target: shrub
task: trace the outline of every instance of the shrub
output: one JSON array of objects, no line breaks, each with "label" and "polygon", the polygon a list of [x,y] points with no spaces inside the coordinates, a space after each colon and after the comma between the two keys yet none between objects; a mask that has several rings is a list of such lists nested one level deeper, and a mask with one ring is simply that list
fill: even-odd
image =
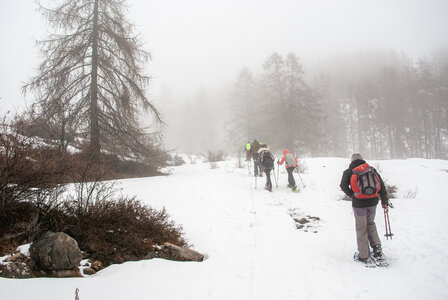
[{"label": "shrub", "polygon": [[167,162],[168,165],[171,166],[180,166],[186,163],[184,159],[180,156],[174,153],[169,155],[169,160]]},{"label": "shrub", "polygon": [[222,151],[218,151],[214,152],[212,151],[208,151],[207,156],[207,158],[206,156],[208,162],[216,162],[225,160],[226,155],[227,154]]},{"label": "shrub", "polygon": [[19,244],[30,242],[47,231],[60,231],[65,232],[77,239],[81,249],[89,251],[93,257],[102,260],[105,265],[128,260],[142,259],[152,251],[155,244],[161,244],[168,242],[181,246],[185,245],[181,226],[177,226],[171,221],[165,210],[157,211],[142,204],[134,198],[118,196],[115,185],[102,180],[116,178],[125,175],[142,175],[155,174],[156,168],[142,163],[120,160],[117,156],[102,154],[93,161],[85,154],[79,153],[75,154],[65,153],[19,134],[17,130],[13,130],[3,122],[0,127],[0,256],[9,252]]},{"label": "shrub", "polygon": [[139,201],[134,198],[129,198],[124,197],[113,200],[100,201],[90,205],[88,209],[80,215],[77,215],[77,210],[76,206],[69,208],[73,220],[72,223],[81,220],[78,230],[74,223],[68,233],[78,241],[80,248],[90,253],[92,257],[102,262],[104,266],[116,263],[121,263],[125,261],[142,259],[150,254],[154,249],[154,245],[169,242],[181,246],[185,245],[186,243],[182,236],[182,227],[174,224],[169,218],[168,213],[164,210],[158,211],[144,205]]},{"label": "shrub", "polygon": [[305,174],[304,173],[308,170],[308,166],[306,165],[304,160],[302,159],[298,159],[298,168],[297,166],[299,173]]},{"label": "shrub", "polygon": [[222,151],[218,151],[216,152],[210,151],[208,151],[207,156],[207,160],[210,164],[211,169],[215,169],[218,168],[218,164],[217,163],[218,161],[222,161],[225,159],[226,155],[227,154]]},{"label": "shrub", "polygon": [[64,160],[59,157],[56,152],[39,146],[31,139],[21,136],[15,131],[11,131],[4,122],[0,129],[0,212],[8,205],[25,200],[27,201],[38,198],[43,192],[53,189],[64,176],[65,169]]},{"label": "shrub", "polygon": [[394,199],[396,198],[397,188],[396,186],[387,184],[386,181],[383,180],[385,184],[387,192],[389,199]]},{"label": "shrub", "polygon": [[415,199],[418,193],[418,188],[417,186],[412,190],[407,190],[404,196],[405,199]]}]

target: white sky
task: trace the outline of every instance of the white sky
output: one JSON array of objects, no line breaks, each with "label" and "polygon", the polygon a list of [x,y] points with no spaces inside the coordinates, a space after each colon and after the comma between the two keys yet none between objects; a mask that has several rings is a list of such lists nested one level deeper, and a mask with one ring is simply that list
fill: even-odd
[{"label": "white sky", "polygon": [[[259,69],[266,57],[274,51],[284,54],[293,51],[304,61],[322,59],[333,53],[348,52],[366,49],[390,49],[404,52],[414,58],[430,55],[433,50],[448,46],[448,0],[348,0],[343,1],[327,0],[228,0],[224,1],[206,0],[167,0],[161,1],[129,0],[130,8],[128,19],[137,26],[145,45],[145,49],[152,53],[154,59],[148,66],[148,73],[154,77],[151,94],[156,95],[163,86],[169,86],[174,93],[183,97],[196,92],[201,87],[214,89],[234,80],[239,69],[245,65],[255,70]],[[0,114],[23,107],[24,99],[20,92],[21,85],[32,76],[40,60],[34,43],[35,39],[45,37],[47,22],[36,10],[37,6],[34,0],[0,0],[0,98]]]}]

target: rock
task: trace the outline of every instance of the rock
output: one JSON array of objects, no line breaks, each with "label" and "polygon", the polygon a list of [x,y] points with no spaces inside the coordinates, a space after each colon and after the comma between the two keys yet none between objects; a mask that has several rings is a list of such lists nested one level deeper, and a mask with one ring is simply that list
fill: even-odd
[{"label": "rock", "polygon": [[158,256],[165,259],[177,261],[196,261],[200,262],[204,260],[204,255],[203,255],[198,252],[184,247],[180,247],[169,243],[165,243],[161,250],[159,250]]},{"label": "rock", "polygon": [[20,252],[18,252],[13,255],[5,259],[4,262],[28,262],[30,258]]},{"label": "rock", "polygon": [[4,266],[2,271],[0,275],[2,277],[18,279],[23,278],[33,278],[34,276],[31,269],[26,262],[13,262]]},{"label": "rock", "polygon": [[159,258],[159,254],[158,251],[153,251],[151,252],[143,258],[146,259],[150,259]]},{"label": "rock", "polygon": [[310,223],[308,222],[310,221],[305,218],[300,218],[302,219],[295,219],[293,220],[299,223],[302,224]]},{"label": "rock", "polygon": [[91,268],[96,272],[100,271],[103,267],[102,263],[99,261],[93,261],[91,265]]},{"label": "rock", "polygon": [[83,271],[84,274],[87,275],[92,275],[96,273],[96,271],[94,269],[90,268],[84,268]]},{"label": "rock", "polygon": [[36,268],[43,270],[45,272],[57,277],[79,276],[79,272],[76,276],[77,269],[82,258],[82,254],[76,241],[66,234],[61,232],[57,233],[50,232],[46,232],[43,236],[32,244],[30,248],[30,254],[35,263]]},{"label": "rock", "polygon": [[71,270],[53,270],[45,272],[44,275],[48,275],[48,276],[60,278],[69,277],[82,277],[82,275],[80,273],[78,268]]}]

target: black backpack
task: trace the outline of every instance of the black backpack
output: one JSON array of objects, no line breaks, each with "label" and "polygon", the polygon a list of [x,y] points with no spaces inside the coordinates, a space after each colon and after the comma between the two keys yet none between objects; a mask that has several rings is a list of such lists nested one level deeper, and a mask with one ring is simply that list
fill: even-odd
[{"label": "black backpack", "polygon": [[270,152],[266,150],[265,150],[263,151],[262,152],[261,163],[263,167],[264,167],[267,169],[273,169],[274,164],[274,160]]}]

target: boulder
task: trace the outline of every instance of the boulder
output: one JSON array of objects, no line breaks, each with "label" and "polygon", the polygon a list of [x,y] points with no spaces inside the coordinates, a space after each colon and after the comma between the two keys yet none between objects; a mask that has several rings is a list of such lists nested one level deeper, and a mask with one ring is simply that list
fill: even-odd
[{"label": "boulder", "polygon": [[96,273],[97,272],[93,269],[89,267],[88,268],[84,268],[83,271],[84,274],[87,275],[92,275]]},{"label": "boulder", "polygon": [[82,254],[76,241],[67,234],[60,232],[56,233],[50,232],[46,232],[43,236],[32,244],[30,248],[30,254],[35,263],[36,268],[57,277],[61,277],[76,276],[76,271],[82,258]]},{"label": "boulder", "polygon": [[101,262],[96,260],[92,262],[91,267],[95,272],[97,272],[101,270],[102,268],[103,270],[103,266]]},{"label": "boulder", "polygon": [[204,255],[198,252],[184,247],[180,247],[173,244],[167,243],[165,243],[162,248],[158,251],[158,257],[161,258],[176,261],[196,261],[200,262],[204,260]]}]

